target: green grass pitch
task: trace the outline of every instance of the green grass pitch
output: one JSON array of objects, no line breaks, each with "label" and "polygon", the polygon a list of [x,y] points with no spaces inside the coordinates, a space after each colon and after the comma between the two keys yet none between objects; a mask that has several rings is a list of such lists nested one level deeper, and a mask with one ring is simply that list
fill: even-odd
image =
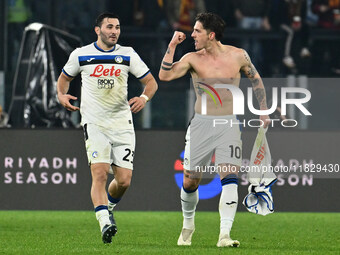
[{"label": "green grass pitch", "polygon": [[181,228],[182,217],[180,212],[125,212],[117,211],[115,215],[118,227],[118,233],[113,239],[113,243],[105,246],[101,241],[99,226],[92,211],[0,211],[0,254],[177,254],[266,254],[340,254],[340,213],[276,213],[264,217],[247,213],[237,213],[232,232],[232,238],[239,240],[241,244],[239,248],[216,248],[219,226],[219,216],[217,212],[196,212],[196,230],[194,234],[191,247],[178,247],[176,244]]}]

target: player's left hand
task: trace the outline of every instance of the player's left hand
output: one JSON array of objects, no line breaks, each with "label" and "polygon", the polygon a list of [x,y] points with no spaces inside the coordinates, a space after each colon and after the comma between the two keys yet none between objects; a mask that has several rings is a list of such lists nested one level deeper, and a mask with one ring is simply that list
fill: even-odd
[{"label": "player's left hand", "polygon": [[263,128],[267,128],[271,121],[270,122],[270,117],[267,115],[261,115],[260,118],[260,120],[262,120],[264,124],[263,123]]},{"label": "player's left hand", "polygon": [[129,103],[131,111],[134,113],[137,113],[145,107],[146,102],[147,102],[145,98],[141,97],[133,97],[135,98],[131,98],[128,103]]}]

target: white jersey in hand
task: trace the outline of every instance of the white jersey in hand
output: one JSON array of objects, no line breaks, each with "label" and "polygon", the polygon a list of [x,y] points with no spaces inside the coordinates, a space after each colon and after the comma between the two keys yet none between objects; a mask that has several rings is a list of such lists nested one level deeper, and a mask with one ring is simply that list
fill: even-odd
[{"label": "white jersey in hand", "polygon": [[68,77],[73,77],[80,73],[82,81],[81,98],[80,112],[82,117],[81,124],[91,123],[113,129],[133,129],[132,117],[129,105],[127,99],[127,88],[128,72],[132,73],[138,79],[145,77],[149,73],[149,69],[132,47],[124,47],[117,44],[112,50],[108,51],[101,50],[95,42],[86,46],[76,49],[71,53],[68,61],[62,70]]}]

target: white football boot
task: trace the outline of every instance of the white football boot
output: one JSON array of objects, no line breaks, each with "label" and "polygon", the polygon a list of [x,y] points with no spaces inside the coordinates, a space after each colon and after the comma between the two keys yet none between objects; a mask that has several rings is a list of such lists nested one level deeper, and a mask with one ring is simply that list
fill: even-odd
[{"label": "white football boot", "polygon": [[193,233],[194,233],[195,229],[187,229],[183,228],[179,237],[178,242],[177,240],[177,245],[182,246],[189,246],[191,245],[191,241]]},{"label": "white football boot", "polygon": [[238,247],[240,246],[240,242],[236,240],[232,240],[228,234],[224,234],[219,236],[219,240],[217,244],[217,247]]}]

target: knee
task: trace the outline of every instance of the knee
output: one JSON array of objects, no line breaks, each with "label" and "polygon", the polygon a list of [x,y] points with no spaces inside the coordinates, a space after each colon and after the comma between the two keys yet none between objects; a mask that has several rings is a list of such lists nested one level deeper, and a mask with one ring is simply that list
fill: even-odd
[{"label": "knee", "polygon": [[199,184],[199,180],[196,179],[184,178],[183,183],[183,187],[184,189],[192,191],[192,190],[196,190],[197,189]]},{"label": "knee", "polygon": [[102,172],[98,173],[98,172],[94,175],[93,176],[93,181],[99,183],[106,183],[107,179],[107,174],[104,172]]},{"label": "knee", "polygon": [[185,170],[184,172],[183,179],[183,188],[187,190],[192,190],[190,191],[197,189],[201,180],[202,175],[200,174],[202,173],[198,173]]},{"label": "knee", "polygon": [[125,178],[120,178],[117,180],[116,180],[119,187],[127,189],[127,187],[128,189],[131,183],[131,178],[127,177],[123,177]]},{"label": "knee", "polygon": [[107,174],[108,174],[106,170],[107,169],[101,168],[92,168],[91,170],[92,174],[92,178],[93,182],[100,183],[106,183],[107,179]]}]

